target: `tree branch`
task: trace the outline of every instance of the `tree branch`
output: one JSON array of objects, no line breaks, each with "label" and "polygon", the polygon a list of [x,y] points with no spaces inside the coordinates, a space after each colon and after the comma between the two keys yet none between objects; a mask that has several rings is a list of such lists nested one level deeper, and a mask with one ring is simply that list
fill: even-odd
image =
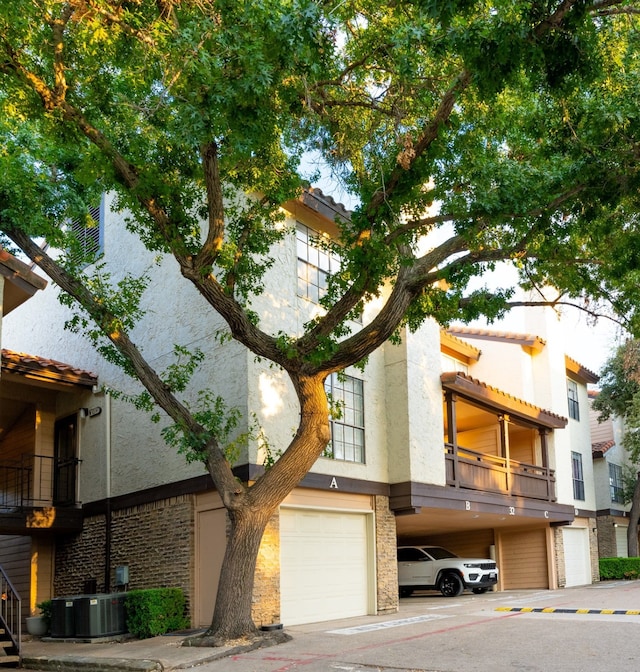
[{"label": "tree branch", "polygon": [[209,142],[201,148],[203,172],[207,196],[208,224],[208,231],[206,239],[195,261],[196,266],[200,268],[212,265],[215,261],[224,241],[224,231],[225,227],[223,195],[218,162],[218,148],[215,142]]},{"label": "tree branch", "polygon": [[[118,317],[110,313],[85,285],[73,277],[58,264],[26,234],[19,230],[2,228],[3,232],[40,268],[66,293],[73,297],[92,318],[105,336],[129,362],[135,371],[138,378],[156,402],[176,424],[183,426],[195,434],[205,434],[204,428],[196,422],[188,409],[176,398],[168,387],[144,358],[137,347],[120,327],[112,328],[113,324],[119,324]],[[232,492],[239,488],[229,464],[225,458],[215,437],[210,437],[207,442],[208,452],[208,463],[215,472],[214,480],[219,490]]]}]

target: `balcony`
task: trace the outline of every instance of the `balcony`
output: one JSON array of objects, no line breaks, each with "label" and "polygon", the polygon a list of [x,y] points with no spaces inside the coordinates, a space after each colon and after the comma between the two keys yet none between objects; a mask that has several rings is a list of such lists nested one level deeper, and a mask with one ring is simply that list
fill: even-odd
[{"label": "balcony", "polygon": [[75,495],[79,459],[57,459],[50,456],[24,454],[18,459],[0,463],[0,534],[30,534],[40,531],[74,532],[82,529],[82,513]]},{"label": "balcony", "polygon": [[556,502],[554,470],[541,466],[532,465],[460,447],[456,450],[452,444],[445,444],[446,474],[446,482],[448,486],[459,488]]}]

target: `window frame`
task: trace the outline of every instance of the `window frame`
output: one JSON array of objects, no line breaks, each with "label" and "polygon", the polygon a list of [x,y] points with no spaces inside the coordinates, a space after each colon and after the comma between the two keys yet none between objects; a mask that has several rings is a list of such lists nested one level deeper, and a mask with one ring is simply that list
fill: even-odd
[{"label": "window frame", "polygon": [[580,501],[585,501],[585,487],[582,454],[575,451],[571,451],[572,472],[573,490],[574,499]]},{"label": "window frame", "polygon": [[82,269],[94,263],[104,253],[104,194],[100,200],[99,205],[88,208],[88,213],[95,226],[87,226],[85,222],[80,220],[72,220],[69,225],[71,230],[77,239],[82,251]]},{"label": "window frame", "polygon": [[[334,255],[314,244],[314,240],[320,238],[324,235],[299,221],[296,221],[296,247],[297,269],[297,296],[319,306],[321,300],[326,294],[329,276],[340,270],[340,259]],[[301,273],[301,268],[305,268],[305,274]],[[304,250],[304,254],[300,253]]]},{"label": "window frame", "polygon": [[[341,413],[339,418],[330,418],[331,439],[325,452],[325,457],[336,460],[358,464],[366,464],[364,380],[342,373],[333,373],[325,380],[325,392],[333,404],[340,403]],[[347,441],[347,436],[351,436],[351,442]],[[349,399],[353,400],[351,404],[346,404]],[[360,436],[360,443],[356,441]]]},{"label": "window frame", "polygon": [[620,504],[624,504],[624,488],[622,467],[616,463],[608,462],[609,477],[610,493],[611,501]]},{"label": "window frame", "polygon": [[579,391],[577,382],[567,377],[567,392],[568,412],[569,418],[579,421],[580,420],[579,399]]}]

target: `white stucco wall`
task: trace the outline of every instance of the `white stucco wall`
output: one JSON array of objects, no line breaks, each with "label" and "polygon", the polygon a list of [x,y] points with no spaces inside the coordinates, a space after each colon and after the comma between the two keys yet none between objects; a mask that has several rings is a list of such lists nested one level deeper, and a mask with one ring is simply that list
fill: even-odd
[{"label": "white stucco wall", "polygon": [[[507,333],[526,334],[539,337],[546,343],[539,352],[530,352],[515,344],[485,340],[468,339],[470,343],[481,349],[482,353],[478,362],[470,366],[469,374],[490,385],[530,403],[568,419],[567,428],[555,430],[549,438],[549,466],[555,470],[557,502],[589,510],[595,510],[595,496],[588,408],[587,386],[578,381],[580,415],[580,421],[569,419],[566,381],[567,377],[565,355],[572,357],[573,332],[557,312],[549,308],[529,308],[512,310],[502,321],[490,325],[474,324],[474,327]],[[585,484],[585,500],[574,501],[571,456],[572,450],[582,454],[583,473]],[[588,367],[589,363],[579,362]]]},{"label": "white stucco wall", "polygon": [[[226,400],[229,406],[238,407],[246,419],[247,401],[246,395],[247,357],[245,350],[234,343],[219,344],[212,336],[222,323],[195,290],[179,275],[175,263],[154,264],[154,256],[147,252],[136,238],[125,229],[124,220],[121,214],[110,212],[105,224],[104,241],[106,270],[117,280],[126,272],[137,274],[149,268],[152,279],[144,298],[148,312],[132,332],[132,339],[140,345],[150,364],[160,370],[172,360],[173,345],[177,343],[191,349],[199,347],[205,352],[206,358],[184,398],[193,403],[197,389],[211,387]],[[166,445],[159,432],[167,419],[158,424],[123,400],[112,399],[110,404],[102,393],[85,402],[86,407],[100,406],[104,411],[98,416],[81,420],[81,501],[88,502],[110,495],[114,496],[203,474],[204,466],[197,463],[188,465],[182,455]],[[135,394],[141,390],[140,385],[103,360],[87,339],[64,330],[64,323],[71,315],[57,300],[57,289],[50,283],[44,291],[39,292],[19,310],[6,318],[4,347],[58,360],[86,370],[99,372],[99,385]]]},{"label": "white stucco wall", "polygon": [[388,428],[387,438],[389,457],[389,480],[393,483],[411,481],[440,485],[445,485],[444,427],[442,398],[439,325],[429,320],[415,333],[404,332],[402,344],[396,346],[389,344],[385,345],[387,387],[386,404]]}]

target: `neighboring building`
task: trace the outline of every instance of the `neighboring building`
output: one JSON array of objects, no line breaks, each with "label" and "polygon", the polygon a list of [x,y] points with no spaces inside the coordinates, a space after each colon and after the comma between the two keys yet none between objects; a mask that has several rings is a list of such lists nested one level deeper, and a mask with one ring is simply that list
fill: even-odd
[{"label": "neighboring building", "polygon": [[[328,380],[332,394],[344,400],[343,418],[333,421],[331,446],[280,508],[265,533],[256,576],[254,617],[258,625],[279,622],[288,625],[396,610],[398,605],[396,543],[437,543],[466,556],[495,555],[500,567],[500,588],[550,588],[596,580],[595,507],[590,452],[586,386],[596,376],[565,356],[560,330],[547,319],[540,337],[451,328],[445,332],[432,322],[373,353],[362,371],[351,369]],[[48,289],[5,324],[9,343],[100,373],[97,388],[93,377],[52,409],[52,422],[73,418],[76,425],[67,425],[79,462],[77,488],[82,518],[81,527],[50,532],[55,562],[52,595],[78,594],[93,584],[100,592],[113,590],[118,566],[128,566],[129,588],[175,585],[185,589],[193,626],[209,624],[225,544],[226,512],[201,464],[190,464],[163,443],[158,426],[120,399],[103,394],[102,386],[133,394],[138,388],[118,370],[102,361],[88,342],[62,329],[68,315],[57,301],[55,289]],[[253,413],[275,449],[288,445],[299,411],[287,377],[236,344],[215,338],[224,325],[167,259],[159,267],[126,228],[123,215],[110,210],[108,196],[100,208],[97,244],[114,279],[151,269],[152,280],[145,296],[146,314],[132,334],[154,367],[170,364],[174,343],[203,348],[207,357],[194,382],[214,388],[247,419]],[[335,219],[349,214],[319,190],[309,190],[299,200],[285,204],[288,222],[298,233],[283,240],[264,282],[265,290],[252,304],[266,330],[300,330],[316,311],[326,278],[336,261],[314,247],[316,234],[336,235]],[[237,475],[248,481],[258,473],[266,457],[256,441],[238,459]],[[368,320],[372,306],[364,308],[362,323]],[[47,329],[31,328],[46,318]],[[19,533],[32,535],[26,524]]]},{"label": "neighboring building", "polygon": [[[604,421],[598,421],[598,414],[590,407],[593,468],[597,507],[597,518],[599,557],[628,557],[627,535],[629,522],[628,517],[631,503],[625,503],[624,490],[624,477],[631,468],[628,454],[622,443],[624,423],[620,417],[614,417]],[[591,402],[597,395],[597,391],[592,391],[589,396]]]},{"label": "neighboring building", "polygon": [[[0,565],[10,577],[11,582],[21,596],[24,616],[35,611],[38,602],[50,596],[52,591],[54,540],[62,534],[79,532],[82,528],[82,513],[77,504],[75,475],[77,455],[75,446],[78,408],[86,405],[87,394],[98,381],[93,375],[58,362],[3,349],[1,353],[0,384],[0,536]],[[0,318],[4,318],[48,284],[16,258],[0,248],[0,286],[2,299]],[[33,317],[27,327],[32,330],[45,329],[46,319]]]}]

